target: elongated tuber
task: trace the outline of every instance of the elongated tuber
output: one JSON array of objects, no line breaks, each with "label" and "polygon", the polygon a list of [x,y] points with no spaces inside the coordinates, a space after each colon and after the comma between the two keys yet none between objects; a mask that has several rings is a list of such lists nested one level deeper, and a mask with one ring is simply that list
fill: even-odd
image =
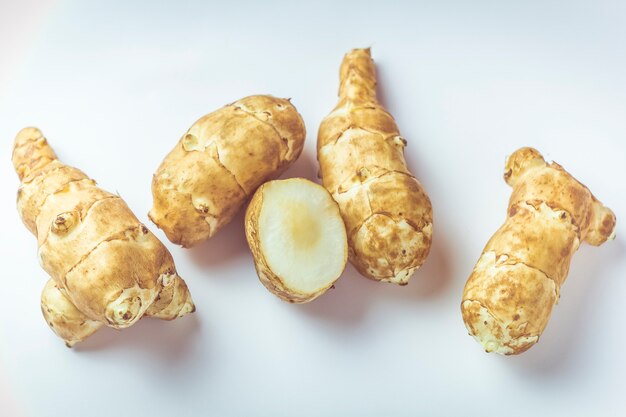
[{"label": "elongated tuber", "polygon": [[277,177],[298,158],[302,150],[305,137],[305,128],[301,117],[289,100],[268,96],[258,95],[244,98],[199,119],[183,136],[175,147],[166,157],[154,175],[152,186],[154,202],[149,218],[162,230],[172,242],[188,248],[209,238],[230,221],[259,186],[266,181]]},{"label": "elongated tuber", "polygon": [[583,240],[596,247],[614,236],[616,218],[612,211],[601,204],[588,189],[555,162],[548,164],[536,149],[522,148],[512,154],[506,162],[504,178],[513,189],[509,203],[506,221],[488,242],[465,287],[461,306],[463,319],[469,331],[483,346],[486,351],[509,355],[522,353],[537,343],[548,322],[554,304],[558,301],[560,289],[567,276],[572,256]]},{"label": "elongated tuber", "polygon": [[341,275],[347,261],[347,240],[345,228],[336,203],[323,187],[300,177],[286,180],[276,180],[265,183],[256,191],[246,212],[245,227],[247,240],[253,255],[258,276],[267,289],[282,299],[290,302],[301,303],[310,301],[327,291]]},{"label": "elongated tuber", "polygon": [[405,285],[413,273],[425,261],[430,249],[432,230],[432,210],[430,201],[421,184],[408,170],[403,154],[406,141],[400,134],[393,118],[377,100],[375,68],[368,49],[355,49],[345,55],[340,71],[339,102],[335,108],[322,122],[318,134],[318,157],[323,184],[337,201],[347,229],[349,248],[349,259],[361,274],[371,279]]},{"label": "elongated tuber", "polygon": [[95,182],[79,170],[60,162],[40,131],[35,128],[25,128],[18,133],[14,143],[13,164],[21,181],[17,201],[18,211],[26,227],[38,238],[38,257],[43,268],[51,277],[42,293],[41,304],[45,319],[58,336],[64,339],[69,346],[83,340],[104,325],[119,329],[131,326],[144,315],[170,320],[192,312],[195,308],[185,282],[178,276],[171,255],[163,244],[139,221],[121,198],[97,187]]}]

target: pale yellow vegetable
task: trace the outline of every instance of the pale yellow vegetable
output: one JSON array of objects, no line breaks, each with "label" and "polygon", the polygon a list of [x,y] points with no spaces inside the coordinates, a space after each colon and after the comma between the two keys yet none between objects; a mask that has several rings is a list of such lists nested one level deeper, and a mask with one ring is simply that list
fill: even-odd
[{"label": "pale yellow vegetable", "polygon": [[61,163],[40,131],[35,128],[25,128],[16,136],[12,160],[21,182],[17,203],[19,213],[26,227],[37,237],[39,262],[51,277],[44,289],[41,300],[43,314],[54,331],[70,346],[85,339],[103,325],[119,329],[128,327],[145,315],[170,320],[192,312],[195,308],[185,283],[177,274],[171,255],[163,244],[139,221],[120,197],[98,188],[95,182],[77,169]]},{"label": "pale yellow vegetable", "polygon": [[165,159],[155,173],[152,184],[154,203],[149,215],[152,221],[161,228],[172,242],[188,248],[209,238],[230,221],[259,186],[266,181],[277,177],[298,158],[302,150],[305,137],[305,128],[301,117],[289,100],[266,96],[258,95],[244,98],[205,116],[195,122]]},{"label": "pale yellow vegetable", "polygon": [[253,255],[258,276],[267,289],[282,299],[290,302],[301,303],[310,301],[327,291],[341,275],[347,261],[347,239],[344,225],[337,206],[328,192],[321,186],[302,178],[270,181],[264,184],[256,191],[246,212],[245,227],[247,240]]},{"label": "pale yellow vegetable", "polygon": [[559,299],[560,288],[567,276],[572,256],[582,241],[597,246],[614,237],[616,221],[614,213],[599,202],[588,189],[555,162],[548,164],[537,150],[530,148],[520,148],[507,159],[504,178],[513,189],[509,204],[506,221],[488,242],[465,287],[461,306],[463,318],[469,331],[482,345],[486,351],[509,355],[522,353],[537,343],[548,322],[554,305]]},{"label": "pale yellow vegetable", "polygon": [[432,231],[432,210],[430,201],[421,184],[408,170],[403,154],[407,142],[400,134],[393,118],[377,100],[375,67],[368,49],[355,49],[346,54],[341,65],[340,74],[339,102],[335,108],[322,122],[318,134],[318,157],[322,182],[338,203],[347,228],[349,245],[349,259],[361,274],[371,279],[405,285],[416,269],[423,264],[430,250]]}]

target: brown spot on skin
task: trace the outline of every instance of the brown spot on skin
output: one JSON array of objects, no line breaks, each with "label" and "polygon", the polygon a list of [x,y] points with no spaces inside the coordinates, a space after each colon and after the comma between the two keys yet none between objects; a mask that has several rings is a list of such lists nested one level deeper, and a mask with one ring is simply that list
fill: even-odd
[{"label": "brown spot on skin", "polygon": [[484,321],[483,324],[486,325],[489,323],[486,321]]},{"label": "brown spot on skin", "polygon": [[125,320],[129,320],[131,317],[131,313],[128,311],[124,313],[123,318]]},{"label": "brown spot on skin", "polygon": [[519,314],[515,314],[513,318],[514,322],[515,321],[519,320],[520,317]]},{"label": "brown spot on skin", "polygon": [[145,225],[142,224],[141,227],[141,231],[142,229],[143,234],[148,234],[148,230]]},{"label": "brown spot on skin", "polygon": [[601,235],[605,236],[609,236],[613,231],[614,230],[616,221],[614,216],[606,216],[603,220],[599,231]]},{"label": "brown spot on skin", "polygon": [[565,258],[570,256],[571,252],[571,246],[565,246],[567,247],[563,247],[560,252],[561,256],[561,257]]}]

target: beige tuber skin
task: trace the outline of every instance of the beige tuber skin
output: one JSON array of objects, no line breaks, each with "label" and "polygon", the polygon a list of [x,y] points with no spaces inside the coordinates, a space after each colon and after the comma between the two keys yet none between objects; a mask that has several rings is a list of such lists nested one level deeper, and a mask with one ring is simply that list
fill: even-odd
[{"label": "beige tuber skin", "polygon": [[512,154],[506,162],[504,178],[513,189],[505,222],[489,241],[466,284],[461,305],[463,319],[469,331],[483,346],[486,351],[508,355],[522,353],[537,343],[549,320],[553,306],[558,301],[560,289],[567,276],[572,256],[582,241],[597,246],[614,237],[616,221],[614,213],[599,202],[587,188],[556,163],[546,163],[541,154],[533,148],[521,148]]},{"label": "beige tuber skin", "polygon": [[104,325],[119,329],[129,327],[145,315],[170,320],[192,312],[195,308],[185,282],[178,276],[171,255],[163,244],[139,221],[121,198],[97,187],[95,182],[79,170],[61,163],[41,132],[35,128],[24,128],[16,136],[12,160],[21,182],[17,202],[18,211],[26,227],[38,238],[38,257],[43,268],[51,277],[44,289],[41,299],[42,312],[51,329],[70,346],[85,339]]},{"label": "beige tuber skin", "polygon": [[345,56],[341,65],[340,76],[339,102],[333,111],[322,121],[318,135],[318,157],[322,182],[338,204],[347,229],[349,246],[349,259],[361,274],[371,279],[405,285],[413,272],[423,264],[430,250],[432,231],[432,209],[430,201],[421,184],[408,170],[404,157],[405,139],[401,136],[393,118],[377,100],[375,67],[369,49],[354,49]]},{"label": "beige tuber skin", "polygon": [[205,116],[194,123],[160,165],[153,177],[152,188],[154,203],[148,217],[162,230],[172,242],[187,247],[192,247],[210,238],[233,218],[258,187],[266,181],[276,178],[298,158],[302,150],[305,138],[305,128],[302,118],[289,100],[265,95],[258,95],[244,98]]}]

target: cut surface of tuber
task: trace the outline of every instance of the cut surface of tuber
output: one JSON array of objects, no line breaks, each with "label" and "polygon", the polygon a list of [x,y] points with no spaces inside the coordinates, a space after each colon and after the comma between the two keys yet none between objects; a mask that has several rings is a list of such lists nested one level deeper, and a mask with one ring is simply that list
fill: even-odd
[{"label": "cut surface of tuber", "polygon": [[270,290],[282,298],[294,302],[310,301],[331,287],[341,274],[347,261],[347,238],[344,224],[337,205],[327,191],[321,186],[301,178],[271,181],[263,185],[255,195],[247,213],[246,230],[249,242],[261,280]]}]

